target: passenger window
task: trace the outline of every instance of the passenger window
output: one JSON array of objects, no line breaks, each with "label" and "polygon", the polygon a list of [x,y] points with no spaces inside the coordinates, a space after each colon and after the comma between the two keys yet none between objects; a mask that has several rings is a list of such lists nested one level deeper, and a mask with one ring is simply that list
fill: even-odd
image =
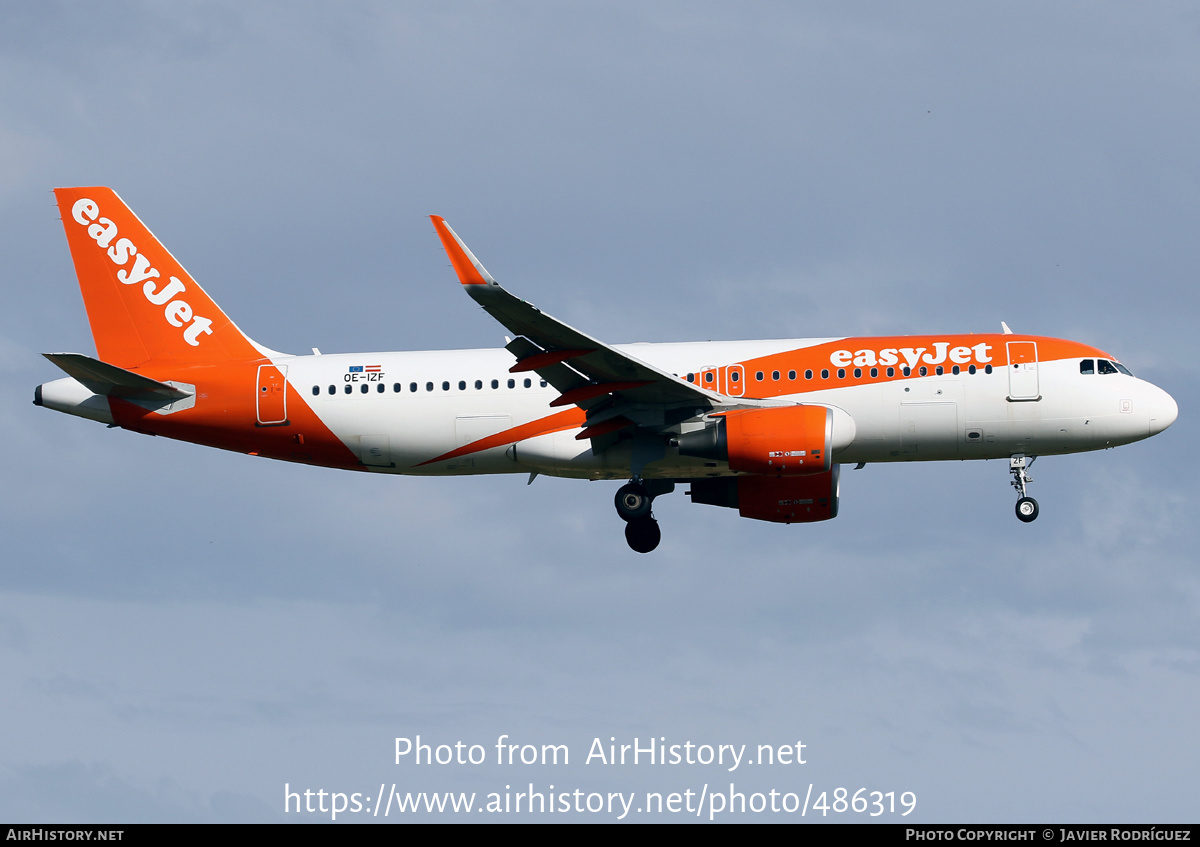
[{"label": "passenger window", "polygon": [[844,368],[839,368],[837,371],[837,375],[839,379],[844,379],[846,372]]},{"label": "passenger window", "polygon": [[514,388],[516,383],[514,379],[511,378],[507,380],[507,387],[510,389]]},{"label": "passenger window", "polygon": [[886,373],[887,377],[895,377],[895,371],[894,367],[888,367]]},{"label": "passenger window", "polygon": [[314,385],[312,389],[312,392],[313,396],[319,396],[320,392],[320,387],[316,385]]},{"label": "passenger window", "polygon": [[928,374],[928,370],[926,366],[921,366],[919,370],[920,377],[921,376],[925,376]]},{"label": "passenger window", "polygon": [[777,381],[780,379],[780,372],[776,370],[772,372],[772,380]]},{"label": "passenger window", "polygon": [[690,383],[695,383],[695,373],[688,373],[686,376],[686,380]]},{"label": "passenger window", "polygon": [[874,378],[878,377],[878,368],[874,367],[872,367],[870,371],[870,375],[873,379]]},{"label": "passenger window", "polygon": [[993,367],[990,363],[985,366],[985,373],[990,374],[993,372]]},{"label": "passenger window", "polygon": [[410,382],[410,389],[409,387],[410,392],[414,392],[418,391],[418,385],[416,382],[412,382],[411,384]]},{"label": "passenger window", "polygon": [[961,371],[961,369],[958,365],[954,365],[956,366],[953,366],[952,371],[953,375],[959,375]]},{"label": "passenger window", "polygon": [[854,377],[857,378],[861,378],[862,374],[862,369],[860,368],[855,368],[854,371]]},{"label": "passenger window", "polygon": [[385,384],[381,383],[377,383],[377,393],[384,393],[386,389]]},{"label": "passenger window", "polygon": [[431,381],[426,383],[426,388],[427,392],[432,392],[434,389],[434,383]]},{"label": "passenger window", "polygon": [[328,394],[331,395],[335,395],[336,393],[336,386],[334,385],[329,385],[328,388]]},{"label": "passenger window", "polygon": [[821,379],[829,379],[829,369],[821,369]]},{"label": "passenger window", "polygon": [[540,387],[544,388],[548,385],[547,381],[543,379],[544,380],[540,380],[539,385],[540,383]]},{"label": "passenger window", "polygon": [[789,370],[788,374],[788,378],[790,381],[794,381],[797,375],[795,370]]},{"label": "passenger window", "polygon": [[532,384],[531,378],[525,378],[523,382],[525,388],[530,388]]},{"label": "passenger window", "polygon": [[483,384],[482,380],[476,380],[475,383],[475,388],[476,390],[480,390],[483,388]]},{"label": "passenger window", "polygon": [[905,377],[911,376],[911,369],[909,366],[905,366],[902,368],[902,372]]},{"label": "passenger window", "polygon": [[1094,364],[1094,360],[1090,359],[1085,359],[1080,362],[1080,374],[1092,375],[1095,371]]},{"label": "passenger window", "polygon": [[1114,374],[1119,373],[1109,360],[1100,359],[1098,362],[1098,370],[1099,374],[1104,375]]},{"label": "passenger window", "polygon": [[974,375],[977,371],[977,367],[973,364],[968,367],[968,373]]},{"label": "passenger window", "polygon": [[361,385],[360,393],[364,394],[368,393],[369,389],[369,385],[365,383]]},{"label": "passenger window", "polygon": [[740,382],[740,374],[737,370],[730,372],[730,380],[735,383]]},{"label": "passenger window", "polygon": [[467,386],[467,384],[465,380],[460,380],[458,384],[459,391],[460,390],[465,390]]},{"label": "passenger window", "polygon": [[442,386],[442,390],[445,391],[449,391],[450,389],[450,382],[448,381],[443,381]]},{"label": "passenger window", "polygon": [[400,393],[402,390],[402,384],[397,382],[393,384],[393,393]]},{"label": "passenger window", "polygon": [[494,389],[498,389],[499,385],[499,381],[497,379],[493,379],[492,381],[491,379],[491,388]]},{"label": "passenger window", "polygon": [[352,387],[350,384],[346,384],[344,388],[344,393],[349,395],[352,391]]},{"label": "passenger window", "polygon": [[804,373],[804,378],[807,380],[811,380],[813,377],[813,371],[810,369],[806,369]]},{"label": "passenger window", "polygon": [[705,383],[710,384],[713,382],[714,376],[712,372],[706,372],[704,375],[704,379]]},{"label": "passenger window", "polygon": [[944,374],[944,370],[943,366],[939,365],[936,368],[936,375],[940,375],[939,376]]},{"label": "passenger window", "polygon": [[761,381],[764,379],[764,375],[762,371],[757,371],[755,375],[756,382],[757,381]]}]

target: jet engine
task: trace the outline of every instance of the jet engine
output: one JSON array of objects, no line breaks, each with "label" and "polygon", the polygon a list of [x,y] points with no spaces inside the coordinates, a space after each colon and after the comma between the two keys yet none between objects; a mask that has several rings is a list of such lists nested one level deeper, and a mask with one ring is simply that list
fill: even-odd
[{"label": "jet engine", "polygon": [[842,410],[820,405],[795,405],[791,406],[738,410],[722,414],[703,429],[681,434],[676,441],[680,455],[727,462],[730,470],[752,474],[775,476],[798,476],[824,473],[831,469],[833,452],[845,447],[853,440],[855,429],[852,418]]},{"label": "jet engine", "polygon": [[783,523],[816,522],[835,518],[838,512],[840,465],[834,465],[822,473],[789,477],[763,476],[745,476],[692,479],[689,493],[693,502],[739,509],[740,516],[765,521]]}]

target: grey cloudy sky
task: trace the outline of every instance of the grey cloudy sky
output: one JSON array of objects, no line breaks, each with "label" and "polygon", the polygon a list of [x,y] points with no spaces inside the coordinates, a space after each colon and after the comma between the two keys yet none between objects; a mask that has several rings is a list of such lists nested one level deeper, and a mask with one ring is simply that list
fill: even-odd
[{"label": "grey cloudy sky", "polygon": [[[508,784],[594,791],[738,789],[915,791],[917,821],[1175,821],[1194,818],[1200,677],[1194,333],[1200,213],[1200,15],[1191,4],[495,3],[0,3],[0,220],[6,281],[0,288],[0,670],[0,819],[51,821],[283,820],[283,786],[374,793],[382,781],[417,790],[501,790]],[[275,463],[122,432],[31,406],[32,387],[60,375],[39,352],[94,350],[50,188],[112,185],[229,314],[259,342],[291,353],[499,346],[504,331],[462,295],[426,215],[443,214],[502,283],[561,318],[611,342],[995,330],[1004,319],[1018,331],[1073,338],[1108,350],[1177,398],[1181,419],[1160,437],[1113,451],[1041,460],[1033,471],[1042,518],[1019,525],[1001,462],[876,466],[843,475],[841,516],[825,525],[776,527],[669,496],[655,503],[665,541],[652,557],[629,552],[610,502],[615,485],[538,478],[388,479]],[[582,763],[592,738],[807,745],[804,767],[647,769]],[[521,742],[570,744],[572,764],[555,768],[397,768],[390,759],[394,736],[490,745],[503,733]]]}]

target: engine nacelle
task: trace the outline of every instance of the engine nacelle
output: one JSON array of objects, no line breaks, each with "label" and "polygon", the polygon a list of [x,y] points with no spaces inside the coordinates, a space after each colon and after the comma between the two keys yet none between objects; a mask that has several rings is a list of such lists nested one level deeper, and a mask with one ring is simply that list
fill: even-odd
[{"label": "engine nacelle", "polygon": [[731,470],[758,475],[787,476],[819,474],[829,471],[832,466],[832,453],[850,444],[855,434],[854,421],[842,410],[820,405],[797,405],[732,411],[719,416],[716,422],[702,430],[682,434],[677,440],[680,455],[704,458],[727,462]]},{"label": "engine nacelle", "polygon": [[838,514],[840,465],[833,465],[829,470],[819,474],[791,477],[744,476],[696,479],[691,480],[690,496],[693,502],[738,509],[742,517],[781,523],[814,522],[835,518]]}]

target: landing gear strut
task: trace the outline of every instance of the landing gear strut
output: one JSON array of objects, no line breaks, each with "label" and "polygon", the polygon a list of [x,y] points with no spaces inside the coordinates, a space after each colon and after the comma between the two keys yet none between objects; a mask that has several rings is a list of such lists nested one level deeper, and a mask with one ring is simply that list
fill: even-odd
[{"label": "landing gear strut", "polygon": [[1027,485],[1033,481],[1032,477],[1028,475],[1027,468],[1031,467],[1036,457],[1027,458],[1024,454],[1016,454],[1010,457],[1010,472],[1013,477],[1011,484],[1017,491],[1019,495],[1015,511],[1019,520],[1026,523],[1034,521],[1039,513],[1039,506],[1035,499],[1027,495]]},{"label": "landing gear strut", "polygon": [[615,506],[619,516],[626,522],[625,536],[630,548],[639,553],[647,553],[653,551],[659,545],[661,538],[661,531],[651,512],[653,498],[657,495],[667,493],[674,489],[674,483],[657,480],[651,480],[648,484],[635,477],[633,481],[621,487],[615,496]]}]

